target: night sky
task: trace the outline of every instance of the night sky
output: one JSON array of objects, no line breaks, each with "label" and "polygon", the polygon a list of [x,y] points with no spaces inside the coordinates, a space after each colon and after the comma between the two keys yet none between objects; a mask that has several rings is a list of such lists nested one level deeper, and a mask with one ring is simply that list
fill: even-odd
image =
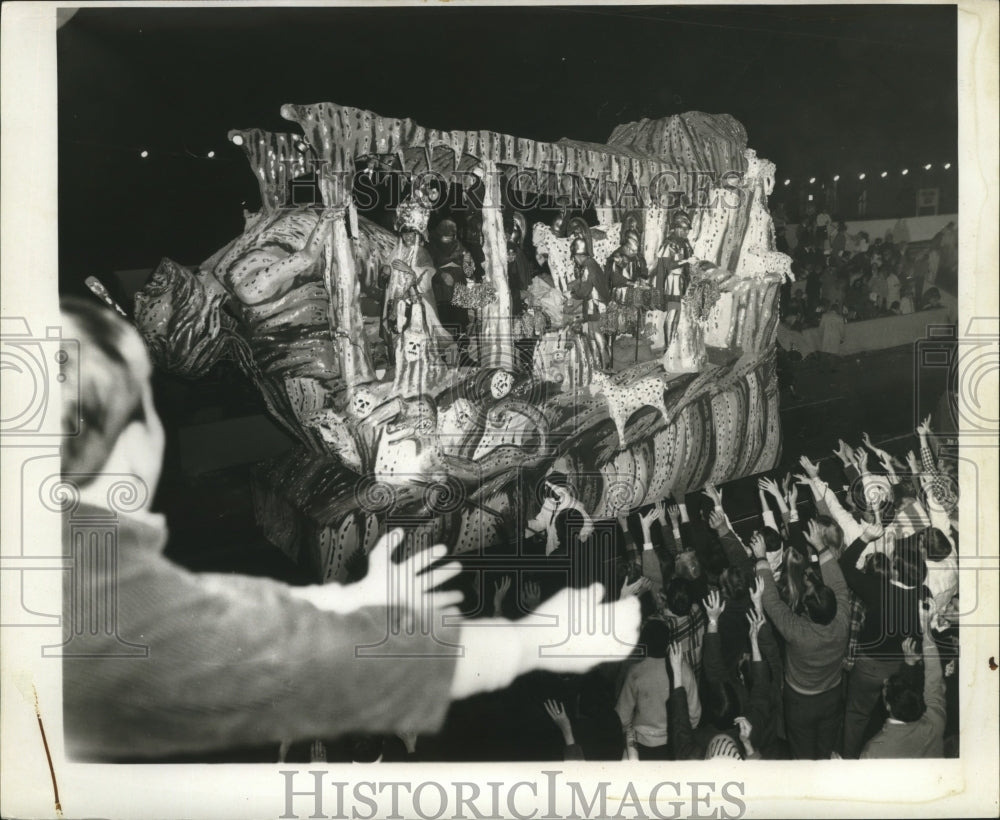
[{"label": "night sky", "polygon": [[257,186],[240,150],[225,140],[229,128],[296,129],[278,115],[281,104],[327,101],[369,109],[386,116],[408,116],[431,128],[483,128],[540,140],[577,139],[604,143],[616,124],[693,110],[732,114],[746,126],[750,147],[777,164],[779,178],[853,174],[957,160],[956,9],[948,5],[892,6],[591,7],[247,9],[81,9],[58,32],[60,281],[69,290],[87,275],[154,266],[162,255],[195,264],[241,232],[243,207],[258,208]]}]

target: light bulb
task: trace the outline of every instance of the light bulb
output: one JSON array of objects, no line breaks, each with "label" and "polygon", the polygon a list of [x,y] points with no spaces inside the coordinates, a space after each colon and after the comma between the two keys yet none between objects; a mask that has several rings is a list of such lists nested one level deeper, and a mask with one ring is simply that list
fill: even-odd
[{"label": "light bulb", "polygon": [[235,134],[232,138],[232,143],[238,146],[242,146],[244,142],[243,136],[239,134]]},{"label": "light bulb", "polygon": [[143,149],[140,153],[140,157],[143,158],[148,158],[149,154],[148,150]]},{"label": "light bulb", "polygon": [[863,172],[859,174],[858,178],[859,180],[863,180],[866,178],[866,174]]},{"label": "light bulb", "polygon": [[207,154],[207,157],[210,159],[215,157],[215,153],[214,150],[210,150]]}]

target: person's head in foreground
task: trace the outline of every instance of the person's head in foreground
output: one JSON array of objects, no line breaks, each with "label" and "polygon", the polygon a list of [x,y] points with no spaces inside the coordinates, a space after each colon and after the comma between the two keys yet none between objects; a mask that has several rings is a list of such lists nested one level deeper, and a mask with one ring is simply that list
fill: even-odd
[{"label": "person's head in foreground", "polygon": [[63,458],[63,473],[88,494],[104,500],[103,486],[111,475],[136,475],[144,482],[150,499],[159,479],[164,445],[164,432],[154,406],[150,379],[151,367],[145,346],[136,330],[103,305],[75,298],[64,298],[61,302],[64,343],[61,347]]}]

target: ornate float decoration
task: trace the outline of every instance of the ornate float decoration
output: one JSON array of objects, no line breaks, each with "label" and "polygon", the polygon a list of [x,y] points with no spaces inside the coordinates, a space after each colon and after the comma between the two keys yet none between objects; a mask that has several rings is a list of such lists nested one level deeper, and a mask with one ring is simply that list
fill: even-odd
[{"label": "ornate float decoration", "polygon": [[[243,146],[260,187],[262,209],[245,217],[244,233],[193,270],[165,258],[136,298],[135,319],[158,366],[196,378],[224,356],[235,358],[259,390],[271,415],[299,444],[293,451],[256,467],[254,492],[258,521],[273,542],[324,579],[343,577],[353,554],[369,548],[387,527],[404,521],[416,541],[441,541],[464,553],[518,537],[541,504],[536,487],[553,468],[570,476],[591,519],[611,519],[649,502],[770,469],[779,457],[780,435],[774,359],[778,289],[790,272],[788,258],[777,252],[766,199],[774,184],[774,166],[747,148],[743,126],[727,115],[688,114],[619,126],[605,145],[569,141],[546,143],[485,131],[440,131],[355,108],[324,104],[283,106],[281,113],[300,133],[278,134],[253,129],[229,132],[231,141]],[[421,250],[361,214],[351,184],[360,167],[449,180],[482,180],[483,281],[456,291],[455,302],[475,312],[474,363],[450,358],[420,268]],[[639,253],[651,271],[665,252],[682,206],[690,225],[686,286],[672,330],[654,288],[634,287],[596,321],[582,322],[574,298],[573,241],[583,237],[594,261],[602,267],[624,240],[623,223],[641,236]],[[523,242],[547,258],[552,281],[530,283],[527,311],[513,318],[502,210],[503,188],[563,197],[571,208],[595,205],[599,225],[567,219],[568,236],[540,222]],[[399,299],[375,316],[362,298],[384,272],[401,284]],[[415,184],[397,216],[397,227],[427,235]],[[315,180],[322,203],[293,206],[292,190],[303,179]],[[530,363],[518,355],[517,343],[525,337],[537,339]],[[388,371],[376,366],[376,353],[390,359]]]}]

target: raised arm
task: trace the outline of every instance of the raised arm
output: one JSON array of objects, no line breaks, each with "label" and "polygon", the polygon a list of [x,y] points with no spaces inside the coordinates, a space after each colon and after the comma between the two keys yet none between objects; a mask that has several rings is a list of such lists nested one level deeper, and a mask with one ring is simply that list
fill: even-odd
[{"label": "raised arm", "polygon": [[751,545],[756,561],[755,567],[759,583],[763,585],[763,591],[758,593],[765,612],[771,619],[779,633],[788,640],[802,639],[807,631],[804,620],[794,614],[788,606],[782,601],[776,586],[773,573],[767,560],[763,538],[751,540]]},{"label": "raised arm", "polygon": [[858,538],[851,543],[840,557],[839,564],[845,580],[848,585],[861,599],[867,608],[880,606],[883,597],[881,588],[882,582],[879,577],[857,569],[857,563],[863,551],[871,539]]},{"label": "raised arm", "polygon": [[845,541],[849,543],[861,536],[861,527],[849,512],[844,509],[835,495],[828,486],[819,476],[818,468],[803,456],[801,462],[806,471],[807,484],[812,490],[818,508],[825,508],[830,516],[838,523],[844,534]]},{"label": "raised arm", "polygon": [[721,510],[717,508],[711,514],[709,522],[718,535],[722,546],[730,566],[734,568],[742,566],[752,566],[752,560],[747,551],[735,535]]},{"label": "raised arm", "polygon": [[923,647],[924,667],[924,699],[926,707],[926,714],[934,726],[936,733],[943,737],[946,719],[945,686],[942,671],[942,667],[938,647],[926,625],[925,621],[922,643]]},{"label": "raised arm", "polygon": [[708,620],[704,641],[702,659],[704,676],[709,680],[719,682],[726,680],[727,674],[719,633],[718,621],[725,606],[725,602],[721,598],[719,591],[713,589],[702,603]]},{"label": "raised arm", "polygon": [[668,736],[673,746],[675,759],[680,760],[692,759],[699,756],[694,741],[689,710],[688,695],[685,685],[685,667],[687,663],[683,650],[677,644],[670,646],[669,655],[673,689],[667,702],[668,720]]}]

